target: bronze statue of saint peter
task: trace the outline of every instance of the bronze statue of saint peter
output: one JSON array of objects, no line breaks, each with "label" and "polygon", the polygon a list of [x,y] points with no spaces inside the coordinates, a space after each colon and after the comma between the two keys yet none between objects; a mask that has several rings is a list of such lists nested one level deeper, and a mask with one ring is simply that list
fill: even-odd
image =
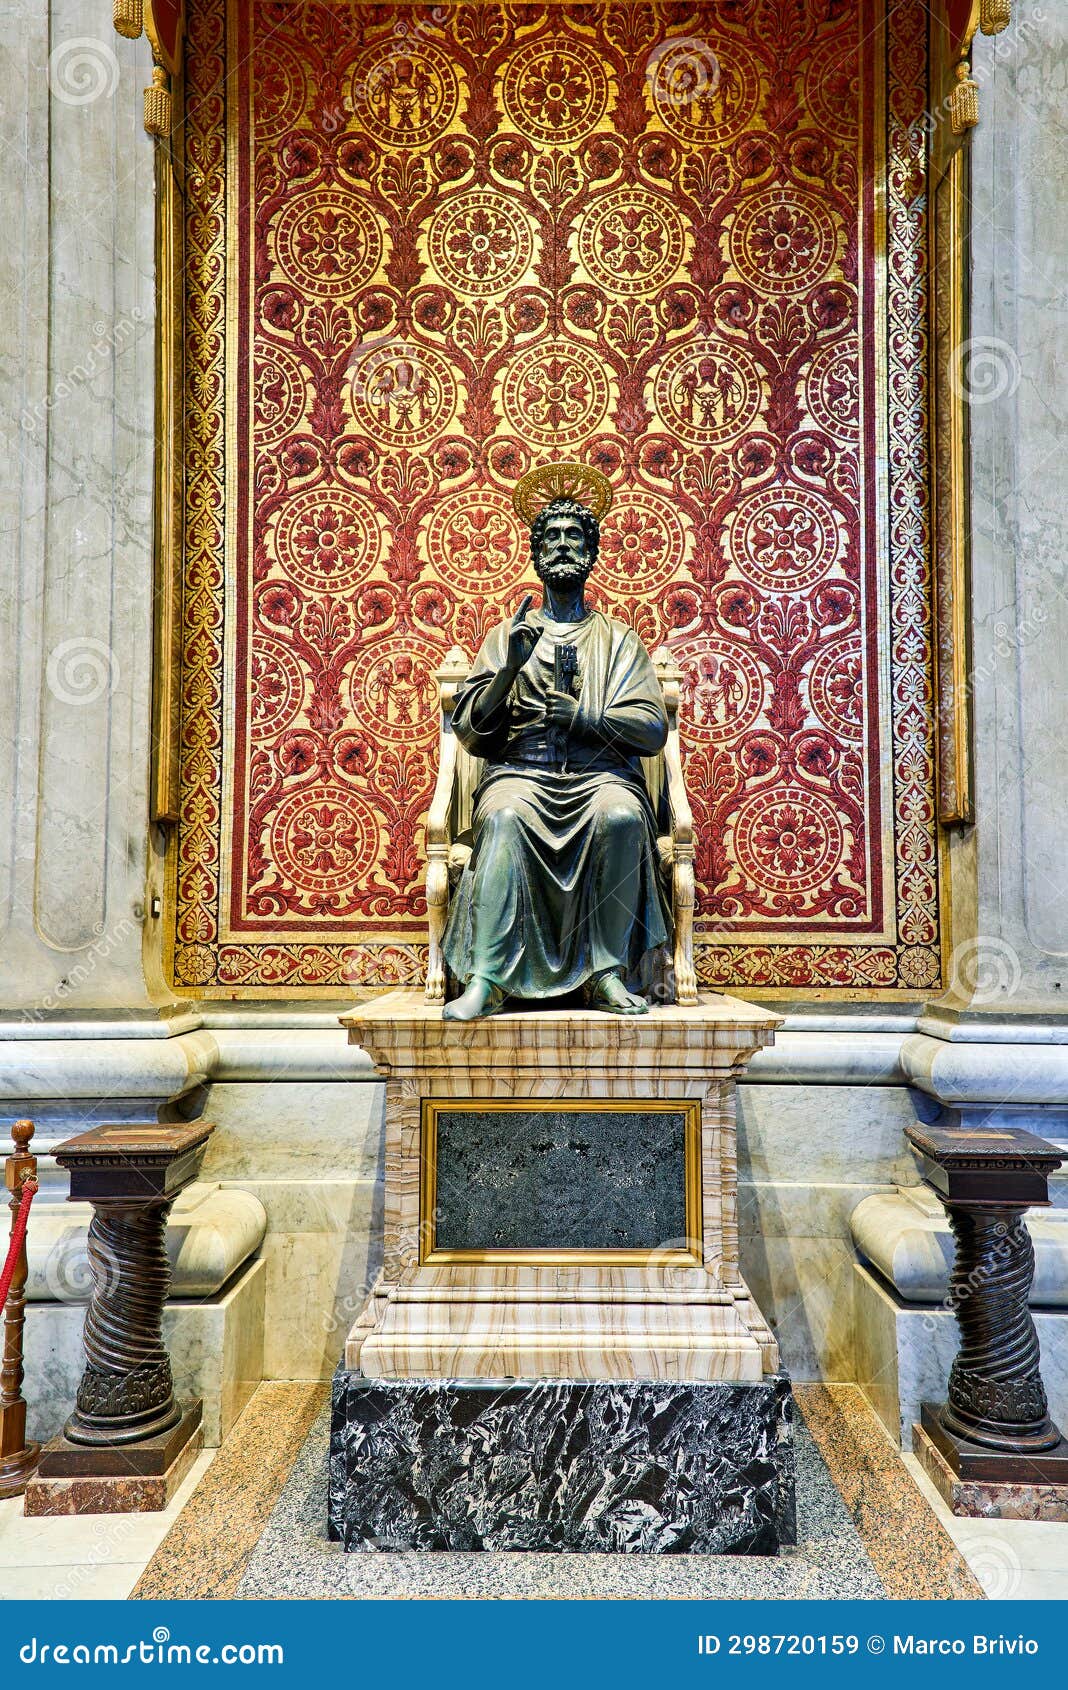
[{"label": "bronze statue of saint peter", "polygon": [[[600,545],[596,510],[572,497],[553,497],[532,520],[531,556],[544,593],[539,611],[528,594],[512,618],[491,630],[456,698],[452,726],[462,744],[485,764],[475,797],[473,850],[451,907],[442,947],[451,971],[464,985],[462,995],[444,1006],[445,1019],[470,1020],[492,1013],[507,1000],[545,1001],[583,989],[588,1006],[623,1016],[647,1012],[640,990],[645,954],[669,941],[671,917],[658,874],[655,822],[640,760],[662,750],[669,730],[664,702],[650,657],[635,632],[586,605],[584,588]],[[598,490],[602,514],[610,494],[605,479],[586,469],[583,484]]]}]

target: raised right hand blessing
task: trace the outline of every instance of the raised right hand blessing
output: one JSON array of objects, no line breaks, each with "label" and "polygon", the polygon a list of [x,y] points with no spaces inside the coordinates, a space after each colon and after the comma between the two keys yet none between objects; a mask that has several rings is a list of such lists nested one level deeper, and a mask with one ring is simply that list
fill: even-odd
[{"label": "raised right hand blessing", "polygon": [[541,629],[527,622],[526,617],[534,596],[528,592],[524,598],[510,624],[507,647],[507,666],[514,672],[518,672],[528,661],[541,635]]}]

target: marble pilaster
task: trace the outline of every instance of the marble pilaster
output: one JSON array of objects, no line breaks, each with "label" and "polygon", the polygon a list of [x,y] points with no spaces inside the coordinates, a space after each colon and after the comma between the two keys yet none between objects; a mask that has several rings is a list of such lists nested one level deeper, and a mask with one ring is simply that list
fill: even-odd
[{"label": "marble pilaster", "polygon": [[8,236],[0,262],[8,326],[0,356],[0,427],[7,473],[0,495],[0,541],[9,562],[0,610],[0,801],[0,903],[0,1001],[33,1022],[81,1005],[114,1005],[129,1014],[148,1007],[141,960],[148,819],[152,623],[153,327],[153,150],[140,122],[141,92],[150,62],[147,45],[115,37],[107,10],[87,0],[13,0],[0,21],[4,221]]},{"label": "marble pilaster", "polygon": [[1065,285],[1064,231],[1068,208],[1068,160],[1064,148],[1064,67],[1068,57],[1068,14],[1063,6],[1020,7],[1009,30],[993,40],[977,38],[974,67],[981,84],[981,122],[973,137],[973,258],[970,362],[964,368],[971,423],[973,645],[972,706],[974,720],[977,815],[975,842],[977,884],[976,939],[958,938],[955,958],[958,986],[975,990],[977,1007],[1041,1008],[1064,1018],[1068,995],[1068,737],[1064,732],[1064,654],[1068,637],[1068,494],[1064,468],[1068,423],[1068,296]]}]

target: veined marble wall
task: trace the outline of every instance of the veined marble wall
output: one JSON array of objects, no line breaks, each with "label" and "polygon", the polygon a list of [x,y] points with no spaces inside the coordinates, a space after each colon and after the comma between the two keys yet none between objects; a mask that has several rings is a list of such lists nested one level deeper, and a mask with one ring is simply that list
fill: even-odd
[{"label": "veined marble wall", "polygon": [[972,361],[967,375],[972,433],[974,660],[972,701],[975,723],[978,901],[976,978],[993,1008],[1040,1000],[1046,1009],[1064,1015],[1068,998],[1068,753],[1065,652],[1068,640],[1068,293],[1066,289],[1065,230],[1068,213],[1068,153],[1065,148],[1065,110],[1068,97],[1068,7],[1045,0],[1020,0],[1010,29],[994,39],[976,38],[973,67],[980,84],[981,123],[973,138],[973,243]]},{"label": "veined marble wall", "polygon": [[6,309],[0,352],[0,424],[5,472],[0,481],[0,538],[4,559],[0,599],[0,1004],[33,1020],[89,1003],[124,1010],[146,1003],[140,957],[146,858],[152,634],[153,246],[153,151],[141,123],[141,92],[152,66],[146,43],[119,40],[103,0],[10,0],[0,20],[0,147],[5,161],[0,181],[0,281]]}]

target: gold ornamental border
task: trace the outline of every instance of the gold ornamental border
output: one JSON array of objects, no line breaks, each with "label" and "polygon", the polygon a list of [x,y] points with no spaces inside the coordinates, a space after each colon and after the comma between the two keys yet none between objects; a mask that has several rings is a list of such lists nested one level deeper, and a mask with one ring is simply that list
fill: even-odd
[{"label": "gold ornamental border", "polygon": [[[426,1098],[422,1099],[419,1150],[420,1171],[420,1265],[537,1265],[672,1266],[703,1267],[703,1188],[701,1168],[701,1102],[690,1098],[661,1103],[640,1100],[568,1098],[539,1099]],[[520,1112],[585,1114],[599,1112],[684,1115],[684,1207],[687,1248],[611,1249],[586,1248],[578,1249],[526,1248],[439,1249],[436,1245],[437,1218],[438,1116],[462,1110],[506,1114]]]}]

